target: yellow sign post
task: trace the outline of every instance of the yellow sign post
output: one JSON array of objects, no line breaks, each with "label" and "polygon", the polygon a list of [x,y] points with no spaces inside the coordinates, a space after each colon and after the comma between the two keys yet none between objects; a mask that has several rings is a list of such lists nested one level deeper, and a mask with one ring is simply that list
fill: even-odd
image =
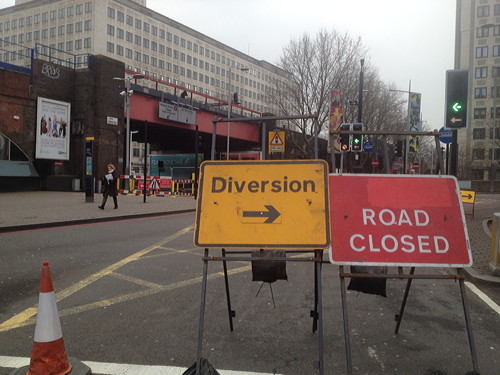
[{"label": "yellow sign post", "polygon": [[264,248],[323,249],[328,247],[330,243],[328,200],[328,167],[326,162],[318,160],[291,160],[287,161],[208,161],[201,164],[199,193],[197,205],[195,235],[195,246],[209,248]]}]

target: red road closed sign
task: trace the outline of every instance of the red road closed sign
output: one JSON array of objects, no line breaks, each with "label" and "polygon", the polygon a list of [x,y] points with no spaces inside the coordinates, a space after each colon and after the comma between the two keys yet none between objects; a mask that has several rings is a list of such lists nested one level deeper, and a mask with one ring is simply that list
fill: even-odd
[{"label": "red road closed sign", "polygon": [[331,240],[330,261],[335,264],[350,265],[426,266],[437,267],[464,267],[472,265],[472,259],[466,224],[457,181],[452,176],[372,175],[329,175],[330,192]]}]

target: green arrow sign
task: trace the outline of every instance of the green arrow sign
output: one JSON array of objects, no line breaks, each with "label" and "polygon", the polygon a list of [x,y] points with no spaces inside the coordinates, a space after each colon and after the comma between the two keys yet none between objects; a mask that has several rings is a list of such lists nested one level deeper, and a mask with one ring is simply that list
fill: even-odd
[{"label": "green arrow sign", "polygon": [[455,102],[452,107],[452,108],[455,112],[459,112],[462,108],[462,106],[459,102]]}]

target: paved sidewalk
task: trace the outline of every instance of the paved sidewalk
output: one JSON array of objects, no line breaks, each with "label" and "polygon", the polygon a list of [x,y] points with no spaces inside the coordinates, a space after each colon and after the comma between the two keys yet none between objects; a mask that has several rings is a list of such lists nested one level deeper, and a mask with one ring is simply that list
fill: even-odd
[{"label": "paved sidewalk", "polygon": [[97,209],[102,199],[102,194],[95,194],[93,204],[85,201],[85,193],[79,192],[34,191],[27,192],[0,193],[0,232],[15,230],[29,229],[59,225],[103,221],[126,217],[132,217],[151,216],[179,212],[194,211],[196,207],[196,200],[191,197],[162,197],[152,196],[146,197],[146,203],[143,202],[143,196],[118,195],[118,209],[114,209],[113,199],[109,197],[104,210]]},{"label": "paved sidewalk", "polygon": [[[196,200],[191,197],[166,197],[148,196],[144,204],[142,196],[119,195],[118,200],[119,208],[114,210],[112,199],[108,199],[104,212],[96,207],[101,204],[102,195],[97,193],[94,197],[94,203],[86,203],[84,192],[33,191],[35,192],[26,192],[0,193],[0,232],[48,227],[52,226],[103,221],[126,218],[161,215],[180,212],[194,212],[196,207]],[[465,204],[464,206],[474,262],[473,267],[466,269],[467,274],[473,278],[487,282],[500,283],[500,277],[493,276],[488,266],[491,242],[491,220],[494,212],[500,212],[500,194],[484,194],[474,208],[474,218],[472,218],[472,206]],[[476,203],[479,197],[476,193]]]}]

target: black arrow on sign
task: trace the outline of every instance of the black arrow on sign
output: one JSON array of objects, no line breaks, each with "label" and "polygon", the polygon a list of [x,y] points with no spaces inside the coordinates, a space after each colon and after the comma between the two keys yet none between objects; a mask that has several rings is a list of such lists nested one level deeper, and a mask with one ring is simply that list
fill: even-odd
[{"label": "black arrow on sign", "polygon": [[268,210],[266,211],[243,211],[243,217],[267,217],[267,220],[263,222],[266,223],[273,223],[281,214],[271,205],[265,205],[264,207]]},{"label": "black arrow on sign", "polygon": [[462,198],[466,198],[471,199],[472,197],[472,195],[470,194],[466,195],[462,195]]}]

